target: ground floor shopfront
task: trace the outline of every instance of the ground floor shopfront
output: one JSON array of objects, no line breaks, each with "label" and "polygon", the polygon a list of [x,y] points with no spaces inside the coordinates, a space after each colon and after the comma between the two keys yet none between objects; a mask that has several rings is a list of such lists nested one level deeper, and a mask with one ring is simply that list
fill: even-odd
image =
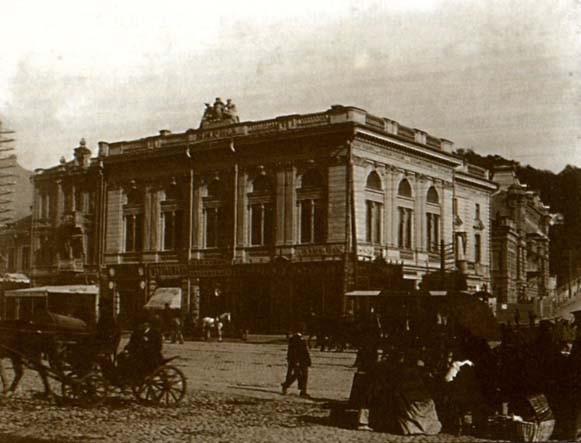
[{"label": "ground floor shopfront", "polygon": [[294,322],[303,321],[314,315],[328,317],[338,317],[353,309],[346,301],[344,295],[350,289],[382,289],[389,286],[401,268],[385,263],[362,263],[357,266],[345,266],[345,260],[329,260],[306,262],[291,262],[281,257],[268,263],[254,264],[233,264],[216,260],[195,261],[189,264],[130,264],[109,266],[102,282],[105,300],[109,299],[114,305],[120,322],[126,326],[131,326],[147,302],[162,288],[180,288],[180,308],[183,314],[195,319],[209,316],[214,317],[226,312],[231,313],[233,327],[256,333],[275,332],[285,332]]}]

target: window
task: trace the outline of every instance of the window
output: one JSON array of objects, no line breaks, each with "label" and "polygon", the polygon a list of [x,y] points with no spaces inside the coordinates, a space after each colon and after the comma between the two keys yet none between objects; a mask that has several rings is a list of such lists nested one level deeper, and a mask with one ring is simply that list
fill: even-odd
[{"label": "window", "polygon": [[413,210],[409,208],[402,207],[398,207],[399,222],[398,239],[398,244],[399,248],[406,249],[412,249],[412,232],[413,214]]},{"label": "window", "polygon": [[428,191],[427,193],[427,197],[426,198],[428,203],[437,204],[439,204],[439,196],[434,186],[431,186]]},{"label": "window", "polygon": [[82,191],[83,190],[77,188],[75,191],[74,196],[75,200],[74,209],[76,211],[80,211],[85,212],[86,210],[85,197],[86,193]]},{"label": "window", "polygon": [[204,199],[204,222],[205,248],[212,248],[221,247],[225,245],[228,224],[224,218],[225,213],[224,202],[224,198],[225,192],[222,180],[216,176],[207,186],[207,195]]},{"label": "window", "polygon": [[480,220],[480,204],[476,203],[475,206],[475,220]]},{"label": "window", "polygon": [[300,201],[300,243],[319,243],[324,241],[324,213],[320,199],[308,199]]},{"label": "window", "polygon": [[457,216],[458,214],[458,200],[457,198],[453,198],[453,215]]},{"label": "window", "polygon": [[143,225],[143,195],[141,191],[134,186],[127,192],[127,202],[124,208],[124,223],[125,245],[125,252],[137,252],[143,250],[143,238],[144,234]]},{"label": "window", "polygon": [[367,179],[366,186],[369,189],[378,191],[382,191],[382,186],[381,179],[378,173],[374,171],[373,171],[368,175]]},{"label": "window", "polygon": [[326,210],[324,200],[324,194],[323,179],[320,173],[316,169],[312,169],[305,172],[302,176],[299,182],[300,186],[297,193],[298,221],[299,231],[299,243],[320,243],[325,240],[326,216]]},{"label": "window", "polygon": [[426,213],[426,245],[428,252],[437,253],[440,248],[440,205],[438,193],[434,186],[430,186],[427,192],[426,196],[429,212]]},{"label": "window", "polygon": [[403,179],[400,183],[399,185],[398,192],[398,196],[404,197],[411,198],[413,197],[412,190],[409,182],[407,179]]},{"label": "window", "polygon": [[162,249],[167,251],[179,249],[181,243],[182,221],[182,212],[178,210],[172,211],[164,211],[162,215],[163,241],[163,245]]},{"label": "window", "polygon": [[474,244],[474,259],[475,263],[480,263],[481,261],[481,235],[479,234],[475,234],[474,239],[475,243]]},{"label": "window", "polygon": [[50,218],[50,197],[48,193],[43,193],[45,194],[41,194],[39,201],[40,205],[39,210],[39,217],[44,220],[46,220]]},{"label": "window", "polygon": [[126,214],[125,217],[125,252],[134,252],[141,251],[143,246],[142,242],[143,236],[143,214]]},{"label": "window", "polygon": [[179,249],[182,242],[182,198],[180,190],[175,181],[165,189],[165,198],[161,203],[161,220],[163,236],[162,237],[162,250],[169,251],[175,251]]},{"label": "window", "polygon": [[366,242],[374,244],[380,244],[382,241],[382,231],[383,203],[384,197],[381,179],[380,175],[375,171],[371,171],[368,176],[366,182]]},{"label": "window", "polygon": [[205,246],[208,248],[218,247],[220,238],[220,223],[219,223],[221,212],[222,212],[220,207],[211,207],[205,209]]},{"label": "window", "polygon": [[253,246],[272,244],[273,236],[273,211],[272,204],[268,203],[255,203],[250,206],[251,229],[250,234],[250,241]]},{"label": "window", "polygon": [[366,202],[367,206],[366,221],[366,242],[371,243],[377,244],[381,243],[382,237],[381,235],[382,231],[382,220],[383,204],[373,201],[367,200]]},{"label": "window", "polygon": [[249,207],[249,215],[250,227],[249,238],[251,246],[262,246],[271,245],[274,240],[274,229],[275,225],[272,190],[273,188],[270,178],[262,172],[252,181],[248,195]]},{"label": "window", "polygon": [[440,214],[428,213],[426,215],[426,230],[427,246],[428,252],[437,253],[440,247]]}]

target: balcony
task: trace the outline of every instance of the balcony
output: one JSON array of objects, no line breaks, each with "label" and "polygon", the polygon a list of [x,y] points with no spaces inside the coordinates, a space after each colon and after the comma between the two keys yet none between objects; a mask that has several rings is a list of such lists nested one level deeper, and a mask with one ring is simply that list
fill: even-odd
[{"label": "balcony", "polygon": [[72,211],[64,214],[61,219],[61,225],[76,227],[83,227],[87,220],[84,213],[80,211]]},{"label": "balcony", "polygon": [[59,258],[57,262],[57,267],[58,271],[63,272],[84,272],[84,261],[82,258],[64,259]]}]

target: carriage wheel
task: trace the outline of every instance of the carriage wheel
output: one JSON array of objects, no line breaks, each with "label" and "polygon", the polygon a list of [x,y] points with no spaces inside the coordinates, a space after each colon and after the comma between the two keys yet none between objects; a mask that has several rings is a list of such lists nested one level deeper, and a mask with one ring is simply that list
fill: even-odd
[{"label": "carriage wheel", "polygon": [[159,405],[167,407],[176,406],[183,398],[186,392],[186,379],[182,371],[173,366],[166,365],[159,368],[150,376],[146,378],[142,384],[133,387],[133,392],[137,400],[141,403],[147,405]]},{"label": "carriage wheel", "polygon": [[63,381],[62,388],[62,395],[65,399],[82,406],[96,406],[102,404],[107,397],[108,389],[108,384],[100,372],[91,371],[83,377],[79,377],[73,374],[68,377],[66,381]]},{"label": "carriage wheel", "polygon": [[106,380],[100,372],[92,371],[80,379],[79,399],[81,404],[85,406],[96,406],[101,404],[106,400],[108,391],[108,384]]}]

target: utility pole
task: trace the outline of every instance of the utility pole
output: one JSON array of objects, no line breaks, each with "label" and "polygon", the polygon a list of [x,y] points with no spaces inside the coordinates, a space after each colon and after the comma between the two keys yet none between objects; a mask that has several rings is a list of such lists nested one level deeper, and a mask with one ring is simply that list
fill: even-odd
[{"label": "utility pole", "polygon": [[15,132],[8,130],[3,130],[1,120],[0,122],[0,226],[3,226],[12,221],[12,208],[11,206],[15,183],[13,180],[13,169],[15,165],[15,156],[11,154],[14,150],[12,144],[15,140],[9,136]]}]

